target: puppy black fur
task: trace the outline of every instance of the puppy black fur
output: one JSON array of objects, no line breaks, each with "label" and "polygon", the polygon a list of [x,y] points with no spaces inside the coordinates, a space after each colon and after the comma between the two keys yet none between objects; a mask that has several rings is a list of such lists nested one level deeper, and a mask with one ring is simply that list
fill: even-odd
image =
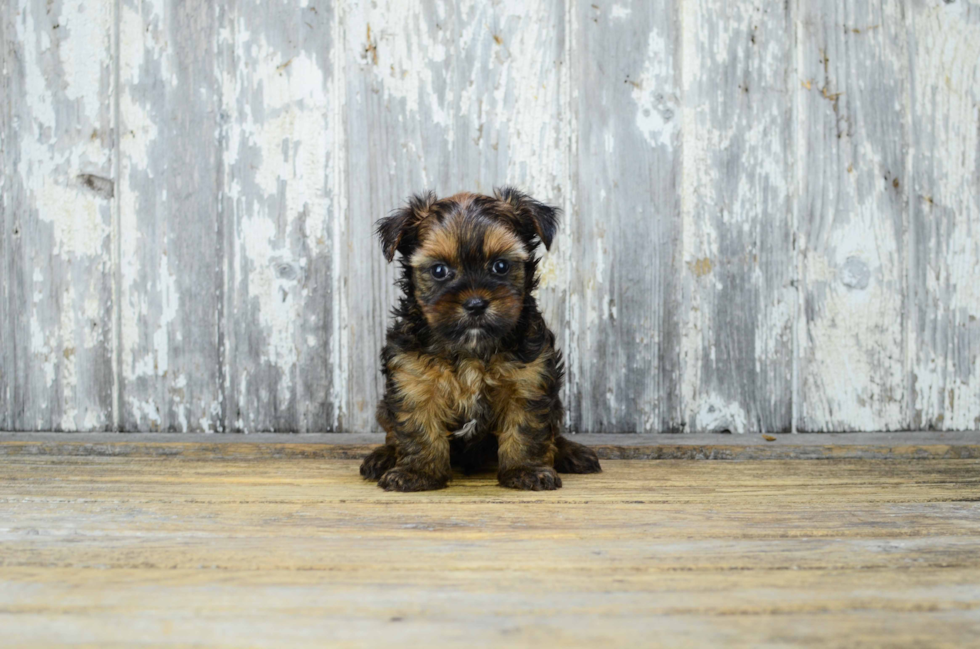
[{"label": "puppy black fur", "polygon": [[491,196],[463,193],[439,200],[430,192],[412,197],[406,206],[378,222],[378,234],[388,262],[400,253],[402,293],[381,356],[386,391],[377,408],[377,420],[386,433],[386,444],[369,454],[361,466],[361,474],[386,490],[415,491],[443,488],[450,481],[453,465],[470,474],[497,462],[499,484],[516,489],[550,490],[562,487],[558,473],[593,473],[601,470],[595,451],[560,436],[563,408],[558,396],[563,376],[562,357],[532,295],[538,283],[536,249],[542,242],[549,250],[558,227],[558,211],[511,188],[501,188]]}]

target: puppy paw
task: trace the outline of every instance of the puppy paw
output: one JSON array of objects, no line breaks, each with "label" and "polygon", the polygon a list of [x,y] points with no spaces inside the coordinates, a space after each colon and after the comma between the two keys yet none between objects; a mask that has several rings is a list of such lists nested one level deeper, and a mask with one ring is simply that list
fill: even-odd
[{"label": "puppy paw", "polygon": [[382,475],[377,484],[386,491],[413,492],[442,489],[447,486],[447,480],[398,468],[392,468]]},{"label": "puppy paw", "polygon": [[581,444],[560,438],[557,444],[557,451],[554,464],[556,471],[563,473],[581,474],[600,473],[601,469],[596,452],[592,449]]},{"label": "puppy paw", "polygon": [[514,489],[539,491],[560,489],[563,483],[555,470],[549,467],[518,467],[502,471],[498,475],[498,479],[501,486]]},{"label": "puppy paw", "polygon": [[370,453],[363,461],[360,467],[360,475],[369,480],[378,480],[383,474],[394,466],[396,462],[396,454],[394,446],[383,445]]}]

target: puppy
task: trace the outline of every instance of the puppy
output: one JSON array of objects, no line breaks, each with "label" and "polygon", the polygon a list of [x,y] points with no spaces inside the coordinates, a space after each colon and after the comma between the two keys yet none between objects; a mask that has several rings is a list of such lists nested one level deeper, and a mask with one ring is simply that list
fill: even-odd
[{"label": "puppy", "polygon": [[402,294],[381,355],[386,391],[377,408],[377,421],[387,434],[385,445],[369,454],[360,466],[361,475],[388,491],[418,491],[445,488],[455,466],[470,474],[497,460],[499,483],[505,487],[528,490],[552,490],[562,487],[558,473],[592,473],[601,471],[595,451],[560,436],[563,410],[559,397],[563,373],[562,357],[532,295],[537,283],[535,250],[541,242],[549,249],[557,230],[558,211],[508,187],[491,196],[462,193],[439,200],[431,193],[412,197],[406,207],[379,221],[377,230],[387,261],[400,254]]}]

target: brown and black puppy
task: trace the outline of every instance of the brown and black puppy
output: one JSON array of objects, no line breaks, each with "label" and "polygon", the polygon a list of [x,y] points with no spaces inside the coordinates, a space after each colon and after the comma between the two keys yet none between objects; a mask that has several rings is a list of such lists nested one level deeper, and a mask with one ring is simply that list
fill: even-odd
[{"label": "brown and black puppy", "polygon": [[437,200],[433,193],[413,197],[406,207],[379,221],[378,232],[388,262],[401,253],[401,297],[381,355],[386,392],[377,409],[377,420],[387,434],[385,445],[368,455],[359,471],[388,491],[415,491],[445,488],[455,465],[470,473],[497,459],[499,484],[515,489],[552,490],[562,486],[557,472],[590,473],[601,471],[596,452],[560,436],[563,411],[559,396],[563,373],[562,357],[532,295],[537,284],[535,248],[542,242],[549,249],[557,229],[558,211],[507,187],[490,196],[463,193]]}]

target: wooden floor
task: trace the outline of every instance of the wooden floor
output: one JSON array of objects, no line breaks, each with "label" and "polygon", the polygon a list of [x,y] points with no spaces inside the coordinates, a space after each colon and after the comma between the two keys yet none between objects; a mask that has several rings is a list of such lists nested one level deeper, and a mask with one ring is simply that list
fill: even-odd
[{"label": "wooden floor", "polygon": [[421,494],[387,494],[357,476],[357,461],[304,457],[208,459],[193,455],[126,457],[14,454],[0,457],[0,646],[84,645],[315,646],[334,645],[475,646],[967,646],[980,644],[980,460],[660,461],[605,461],[601,476],[564,476],[564,489],[549,493],[520,493],[498,488],[492,475],[457,479],[448,490]]}]

